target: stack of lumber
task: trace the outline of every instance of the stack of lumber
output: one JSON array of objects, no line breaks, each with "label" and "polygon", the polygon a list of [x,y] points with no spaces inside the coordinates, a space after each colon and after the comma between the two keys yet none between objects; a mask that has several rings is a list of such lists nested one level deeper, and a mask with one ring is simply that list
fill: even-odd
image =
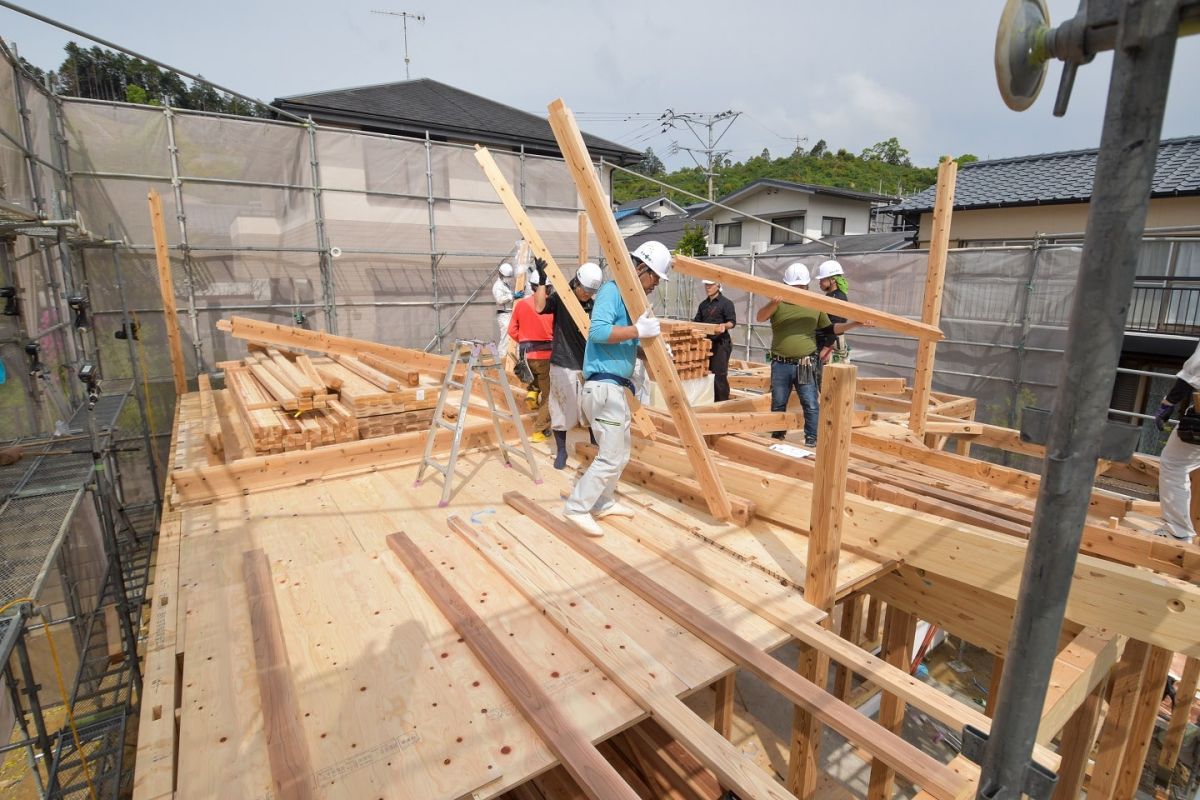
[{"label": "stack of lumber", "polygon": [[432,409],[436,404],[439,392],[431,387],[421,387],[382,371],[363,360],[344,356],[330,356],[313,360],[315,369],[327,386],[336,391],[341,402],[357,418],[371,417]]},{"label": "stack of lumber", "polygon": [[680,379],[692,379],[706,376],[709,372],[709,362],[711,354],[711,342],[707,337],[715,332],[715,326],[691,322],[662,320],[661,324],[664,341],[669,345],[675,367]]},{"label": "stack of lumber", "polygon": [[[264,382],[258,376],[263,373],[262,364],[250,356],[245,363],[227,362],[224,366],[227,391],[238,416],[246,431],[248,440],[257,454],[274,453],[356,440],[358,435],[355,417],[332,395],[326,394],[322,385],[321,392],[308,396],[305,410],[292,409],[287,406],[298,404],[299,398],[293,395],[289,402],[277,396],[280,385],[270,374]],[[316,407],[313,398],[320,396],[320,407]]]}]

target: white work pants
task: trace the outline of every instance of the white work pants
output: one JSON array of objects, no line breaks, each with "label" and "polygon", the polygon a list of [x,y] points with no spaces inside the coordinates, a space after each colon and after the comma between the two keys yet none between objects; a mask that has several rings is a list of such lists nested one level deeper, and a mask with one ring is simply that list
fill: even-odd
[{"label": "white work pants", "polygon": [[582,374],[580,370],[574,370],[551,364],[550,369],[550,416],[552,429],[556,431],[567,431],[580,425],[580,401]]},{"label": "white work pants", "polygon": [[496,339],[497,345],[497,351],[500,357],[504,358],[508,352],[509,343],[508,330],[512,314],[510,310],[509,312],[499,312],[495,315],[498,327],[498,335]]},{"label": "white work pants", "polygon": [[1195,534],[1190,512],[1192,494],[1189,474],[1200,467],[1200,445],[1189,444],[1179,439],[1177,432],[1173,431],[1160,456],[1159,490],[1163,524],[1173,538],[1189,541]]},{"label": "white work pants", "polygon": [[596,513],[610,506],[622,472],[630,458],[631,444],[630,424],[631,414],[624,388],[615,384],[599,381],[590,381],[584,384],[581,401],[582,412],[591,422],[591,428],[598,445],[597,456],[577,483],[571,495],[566,502],[565,511],[573,514]]}]

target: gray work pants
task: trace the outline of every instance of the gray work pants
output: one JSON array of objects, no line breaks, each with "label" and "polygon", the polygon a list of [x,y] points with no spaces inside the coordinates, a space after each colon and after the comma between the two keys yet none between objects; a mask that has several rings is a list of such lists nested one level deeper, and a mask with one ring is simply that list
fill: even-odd
[{"label": "gray work pants", "polygon": [[613,504],[613,496],[623,470],[630,458],[631,444],[630,424],[631,416],[624,388],[615,384],[599,381],[589,381],[584,384],[581,400],[583,415],[589,420],[598,448],[597,456],[577,483],[565,506],[565,512],[575,514],[596,513]]}]

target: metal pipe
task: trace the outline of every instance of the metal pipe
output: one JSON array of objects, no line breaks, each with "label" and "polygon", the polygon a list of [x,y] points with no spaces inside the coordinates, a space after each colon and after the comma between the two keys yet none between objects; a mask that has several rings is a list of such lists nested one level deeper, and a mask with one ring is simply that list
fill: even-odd
[{"label": "metal pipe", "polygon": [[[38,685],[34,677],[30,660],[24,637],[17,638],[15,649],[22,674],[22,680],[25,686],[24,693],[28,701],[30,715],[33,719],[37,740],[48,770],[54,759],[53,749],[50,737],[46,728],[44,715],[38,692]],[[58,791],[57,781],[52,778],[50,789],[54,791]],[[64,704],[68,698],[62,698]]]},{"label": "metal pipe", "polygon": [[1017,800],[1022,796],[1078,554],[1119,357],[1160,136],[1179,23],[1179,0],[1151,0],[1123,4],[1083,249],[1064,360],[1066,372],[1057,392],[1046,448],[1045,461],[997,703],[981,771],[977,797],[981,800]]},{"label": "metal pipe", "polygon": [[434,312],[435,334],[439,353],[442,349],[443,335],[441,323],[438,272],[439,257],[437,255],[437,235],[435,209],[434,186],[432,167],[432,143],[429,132],[425,132],[425,141],[428,217],[428,228],[430,247],[429,252],[432,288],[432,304]]},{"label": "metal pipe", "polygon": [[195,282],[190,253],[185,211],[179,167],[178,148],[175,135],[174,114],[171,108],[165,108],[166,130],[168,137],[168,149],[172,175],[171,179],[176,205],[176,214],[180,232],[180,249],[182,256],[187,293],[187,312],[191,323],[196,373],[204,370],[203,348],[198,319],[195,290]]},{"label": "metal pipe", "polygon": [[321,179],[319,165],[316,131],[316,127],[310,116],[308,120],[307,129],[310,154],[310,164],[314,210],[314,216],[319,257],[319,269],[322,285],[323,308],[325,317],[324,324],[327,332],[337,334],[338,328],[334,300],[333,266],[324,222]]}]

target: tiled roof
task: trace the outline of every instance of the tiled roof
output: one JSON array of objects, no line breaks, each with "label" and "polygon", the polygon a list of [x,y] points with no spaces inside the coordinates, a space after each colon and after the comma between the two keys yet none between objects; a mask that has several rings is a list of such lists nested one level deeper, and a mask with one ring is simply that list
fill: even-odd
[{"label": "tiled roof", "polygon": [[[847,255],[861,253],[870,253],[904,249],[914,246],[914,231],[906,232],[891,232],[868,234],[830,236],[824,237],[825,241],[836,245],[838,255]],[[832,251],[828,245],[817,242],[805,242],[788,244],[769,250],[767,254],[774,255],[786,254],[791,255],[827,254]]]},{"label": "tiled roof", "polygon": [[[426,130],[433,136],[484,143],[523,144],[529,149],[558,155],[559,150],[548,121],[544,118],[427,78],[277,98],[274,105],[297,114],[355,123],[376,130],[406,135],[423,136]],[[591,153],[625,165],[635,163],[643,157],[640,152],[585,133],[583,137]]]},{"label": "tiled roof", "polygon": [[[872,203],[892,201],[893,197],[835,187],[778,180],[765,178],[756,180],[728,194],[717,199],[718,203],[729,205],[764,188],[777,188],[838,197]],[[704,216],[717,210],[718,206],[711,204],[707,207],[690,213],[695,217]]]},{"label": "tiled roof", "polygon": [[631,251],[645,242],[653,240],[660,242],[673,251],[685,233],[685,229],[690,226],[697,226],[704,230],[704,224],[683,215],[670,215],[657,220],[653,224],[641,231],[625,238],[625,246]]},{"label": "tiled roof", "polygon": [[[969,163],[960,166],[957,175],[954,208],[961,209],[1087,202],[1091,196],[1098,150],[1088,149]],[[1151,197],[1162,197],[1200,194],[1200,136],[1162,140],[1158,153]],[[932,211],[936,190],[934,186],[887,209],[902,212]]]}]

